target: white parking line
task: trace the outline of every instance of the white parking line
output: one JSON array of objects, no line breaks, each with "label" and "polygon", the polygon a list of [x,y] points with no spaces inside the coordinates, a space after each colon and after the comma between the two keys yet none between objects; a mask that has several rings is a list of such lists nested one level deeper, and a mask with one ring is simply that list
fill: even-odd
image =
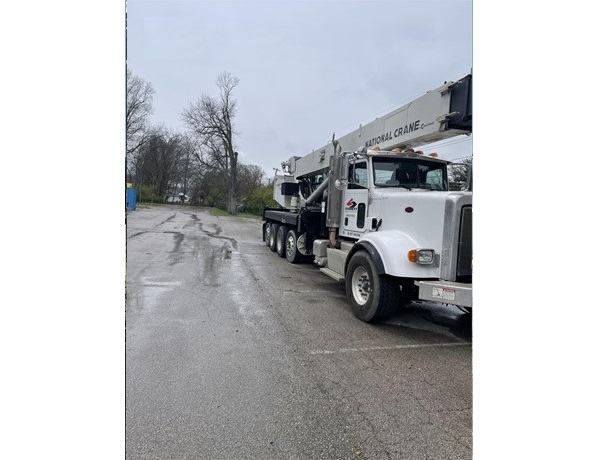
[{"label": "white parking line", "polygon": [[358,348],[341,348],[337,350],[333,351],[329,350],[320,350],[312,351],[309,353],[313,355],[332,354],[345,353],[369,351],[388,350],[405,349],[418,348],[441,347],[468,346],[473,343],[467,342],[461,343],[448,343],[426,344],[397,345],[391,346],[368,347]]},{"label": "white parking line", "polygon": [[179,287],[183,284],[179,281],[153,281],[149,280],[145,277],[141,277],[141,282],[136,284],[138,284],[144,286],[168,287]]}]

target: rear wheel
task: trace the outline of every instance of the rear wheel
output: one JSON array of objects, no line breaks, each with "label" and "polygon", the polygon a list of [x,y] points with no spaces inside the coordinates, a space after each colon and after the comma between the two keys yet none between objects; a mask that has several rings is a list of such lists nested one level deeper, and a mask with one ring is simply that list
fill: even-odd
[{"label": "rear wheel", "polygon": [[292,229],[287,232],[285,247],[286,245],[286,258],[289,262],[293,264],[297,263],[301,260],[301,256],[298,250],[297,245],[298,236],[296,230]]},{"label": "rear wheel", "polygon": [[277,254],[281,257],[285,257],[286,251],[286,240],[288,232],[288,227],[284,225],[281,225],[278,230],[276,240],[276,250]]},{"label": "rear wheel", "polygon": [[270,247],[270,239],[271,227],[271,223],[267,222],[269,223],[266,223],[264,231],[264,239],[266,246]]},{"label": "rear wheel", "polygon": [[279,227],[279,224],[275,223],[272,223],[270,228],[270,232],[269,245],[271,251],[276,251],[276,240]]},{"label": "rear wheel", "polygon": [[345,280],[347,297],[355,316],[364,322],[376,322],[386,319],[395,309],[399,305],[400,295],[400,287],[395,279],[386,275],[379,275],[372,258],[366,251],[359,251],[349,261]]}]

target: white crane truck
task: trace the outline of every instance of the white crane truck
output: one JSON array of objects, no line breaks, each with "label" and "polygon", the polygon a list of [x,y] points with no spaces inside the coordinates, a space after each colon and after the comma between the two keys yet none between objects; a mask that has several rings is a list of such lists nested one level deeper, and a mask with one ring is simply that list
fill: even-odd
[{"label": "white crane truck", "polygon": [[293,157],[282,163],[282,173],[276,173],[274,180],[274,197],[280,208],[266,207],[263,212],[262,239],[270,249],[294,264],[308,259],[317,264],[323,273],[345,284],[348,301],[356,317],[369,323],[385,319],[399,306],[414,300],[424,300],[456,305],[468,311],[472,310],[472,186],[463,191],[449,191],[448,162],[416,149],[427,144],[472,132],[472,73],[456,81],[448,82],[405,105],[302,157]]}]

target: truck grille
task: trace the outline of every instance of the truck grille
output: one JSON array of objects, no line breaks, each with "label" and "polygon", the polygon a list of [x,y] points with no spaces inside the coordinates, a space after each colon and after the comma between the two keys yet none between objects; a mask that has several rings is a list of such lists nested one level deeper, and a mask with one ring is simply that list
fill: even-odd
[{"label": "truck grille", "polygon": [[458,241],[457,270],[457,281],[462,282],[472,282],[472,206],[466,206],[462,208],[460,223],[460,229]]}]

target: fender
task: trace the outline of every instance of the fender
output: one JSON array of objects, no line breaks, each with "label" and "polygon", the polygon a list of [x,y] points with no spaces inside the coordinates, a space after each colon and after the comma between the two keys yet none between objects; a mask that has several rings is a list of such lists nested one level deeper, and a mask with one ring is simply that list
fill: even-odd
[{"label": "fender", "polygon": [[361,239],[352,247],[348,254],[346,258],[344,269],[344,273],[348,272],[347,271],[348,264],[353,254],[359,250],[363,249],[367,251],[372,258],[375,265],[376,269],[380,275],[385,274],[385,270],[383,261],[376,247],[368,241],[364,241]]},{"label": "fender", "polygon": [[359,250],[366,250],[371,256],[379,274],[385,274],[398,277],[418,279],[433,278],[439,278],[439,264],[427,265],[421,265],[410,262],[407,255],[409,250],[417,248],[427,247],[417,243],[412,237],[399,231],[393,230],[388,231],[370,232],[365,235],[351,248],[345,262],[345,272],[349,261],[353,254]]}]

